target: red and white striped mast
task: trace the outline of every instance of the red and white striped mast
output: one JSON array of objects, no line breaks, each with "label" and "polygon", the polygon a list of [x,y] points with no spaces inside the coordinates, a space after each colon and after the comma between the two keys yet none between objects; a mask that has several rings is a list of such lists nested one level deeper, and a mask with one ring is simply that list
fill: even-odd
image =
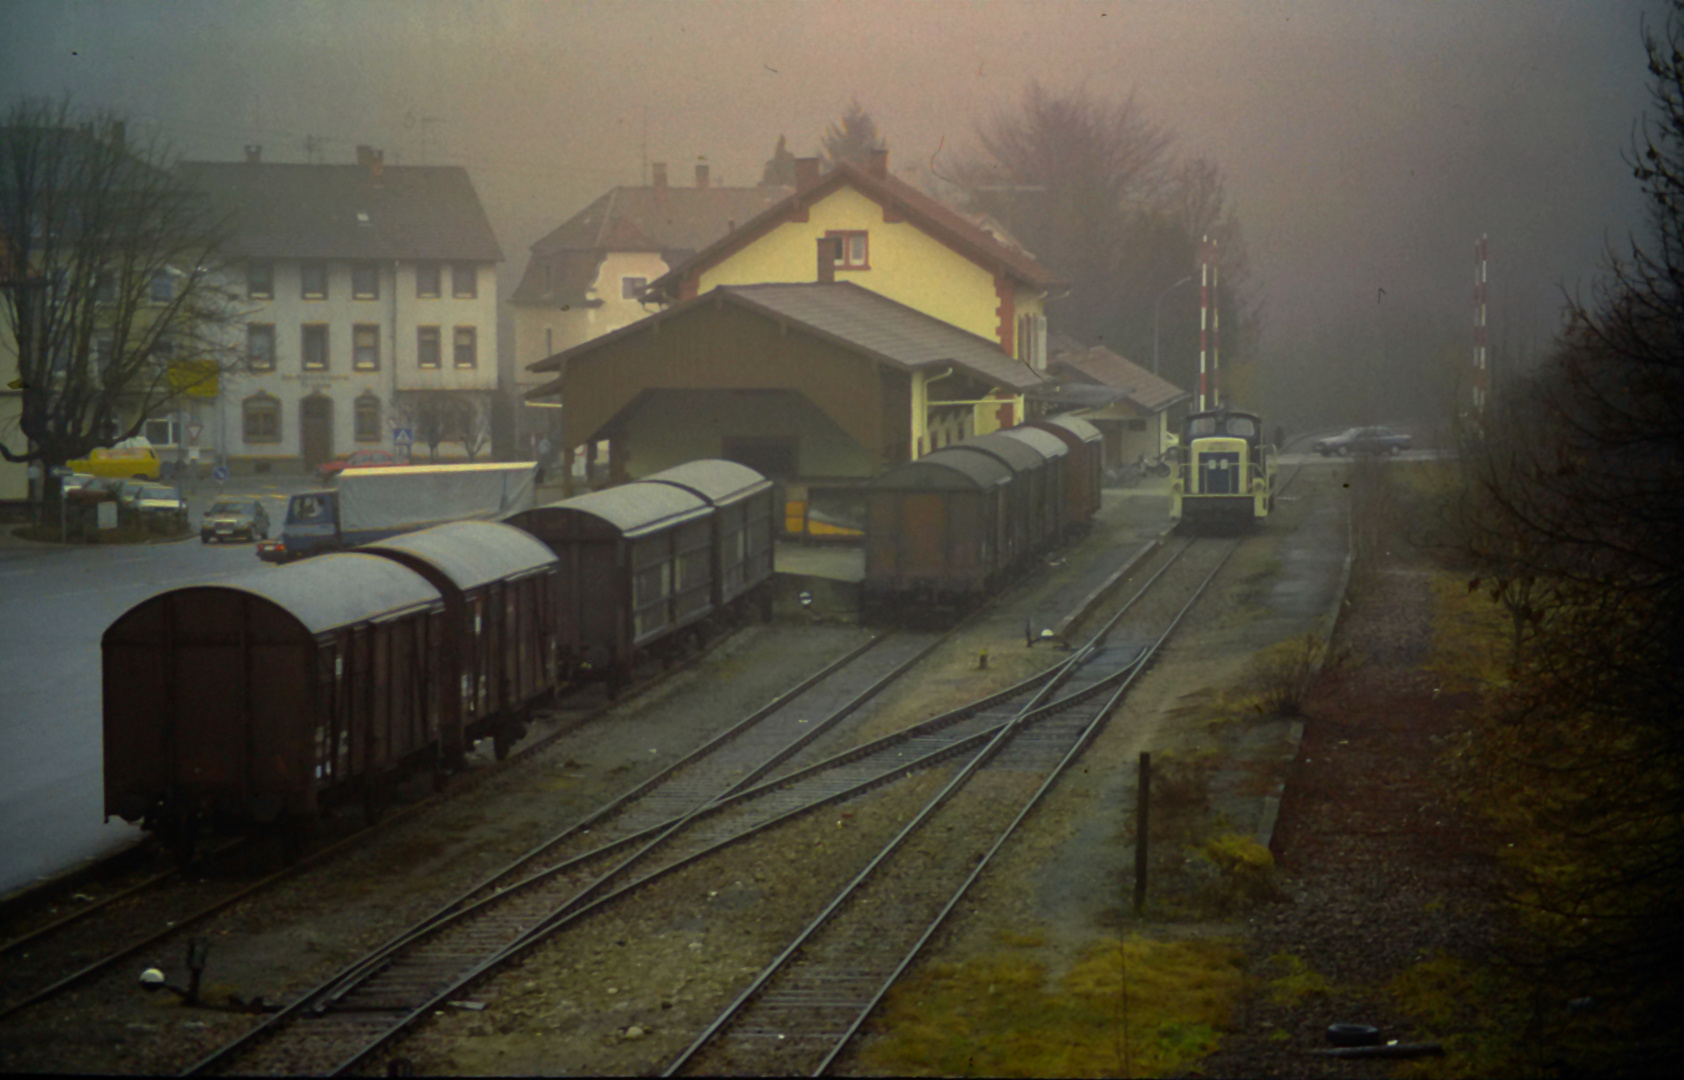
[{"label": "red and white striped mast", "polygon": [[1220,407],[1219,345],[1218,270],[1216,260],[1216,242],[1207,235],[1201,238],[1199,257],[1201,290],[1199,411]]},{"label": "red and white striped mast", "polygon": [[1474,246],[1475,260],[1474,309],[1474,349],[1471,388],[1471,401],[1476,424],[1482,419],[1487,395],[1488,361],[1487,334],[1487,259],[1488,239],[1483,234]]}]

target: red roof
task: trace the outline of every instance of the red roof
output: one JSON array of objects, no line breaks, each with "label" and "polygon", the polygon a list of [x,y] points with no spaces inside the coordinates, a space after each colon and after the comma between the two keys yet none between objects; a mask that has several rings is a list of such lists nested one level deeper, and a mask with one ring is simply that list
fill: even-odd
[{"label": "red roof", "polygon": [[1188,397],[1188,393],[1149,371],[1131,362],[1103,346],[1077,347],[1055,351],[1049,355],[1049,367],[1053,369],[1064,368],[1083,381],[1126,392],[1130,400],[1150,411],[1160,411]]}]

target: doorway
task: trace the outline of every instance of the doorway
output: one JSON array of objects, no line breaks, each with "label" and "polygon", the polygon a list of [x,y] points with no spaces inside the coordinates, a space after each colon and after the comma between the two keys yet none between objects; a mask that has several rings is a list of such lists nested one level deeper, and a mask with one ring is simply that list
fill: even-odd
[{"label": "doorway", "polygon": [[333,436],[332,429],[333,403],[330,397],[318,394],[303,399],[300,407],[301,447],[304,470],[311,471],[333,457]]}]

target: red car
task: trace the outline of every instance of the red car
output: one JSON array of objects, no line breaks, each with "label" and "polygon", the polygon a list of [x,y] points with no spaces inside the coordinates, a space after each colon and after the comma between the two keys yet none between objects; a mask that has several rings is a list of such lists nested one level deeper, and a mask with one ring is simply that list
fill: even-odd
[{"label": "red car", "polygon": [[392,453],[384,450],[366,449],[357,451],[320,464],[318,471],[319,477],[324,482],[332,482],[342,472],[347,469],[402,466],[408,463],[395,457]]}]

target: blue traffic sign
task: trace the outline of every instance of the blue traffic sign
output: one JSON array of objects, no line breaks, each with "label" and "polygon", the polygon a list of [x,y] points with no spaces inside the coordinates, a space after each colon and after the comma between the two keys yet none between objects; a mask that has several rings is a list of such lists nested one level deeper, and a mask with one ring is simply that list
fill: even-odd
[{"label": "blue traffic sign", "polygon": [[413,442],[413,435],[411,427],[395,427],[393,433],[393,439],[395,444],[409,444]]},{"label": "blue traffic sign", "polygon": [[225,465],[218,465],[212,471],[212,478],[218,482],[225,482],[231,477],[231,470]]}]

